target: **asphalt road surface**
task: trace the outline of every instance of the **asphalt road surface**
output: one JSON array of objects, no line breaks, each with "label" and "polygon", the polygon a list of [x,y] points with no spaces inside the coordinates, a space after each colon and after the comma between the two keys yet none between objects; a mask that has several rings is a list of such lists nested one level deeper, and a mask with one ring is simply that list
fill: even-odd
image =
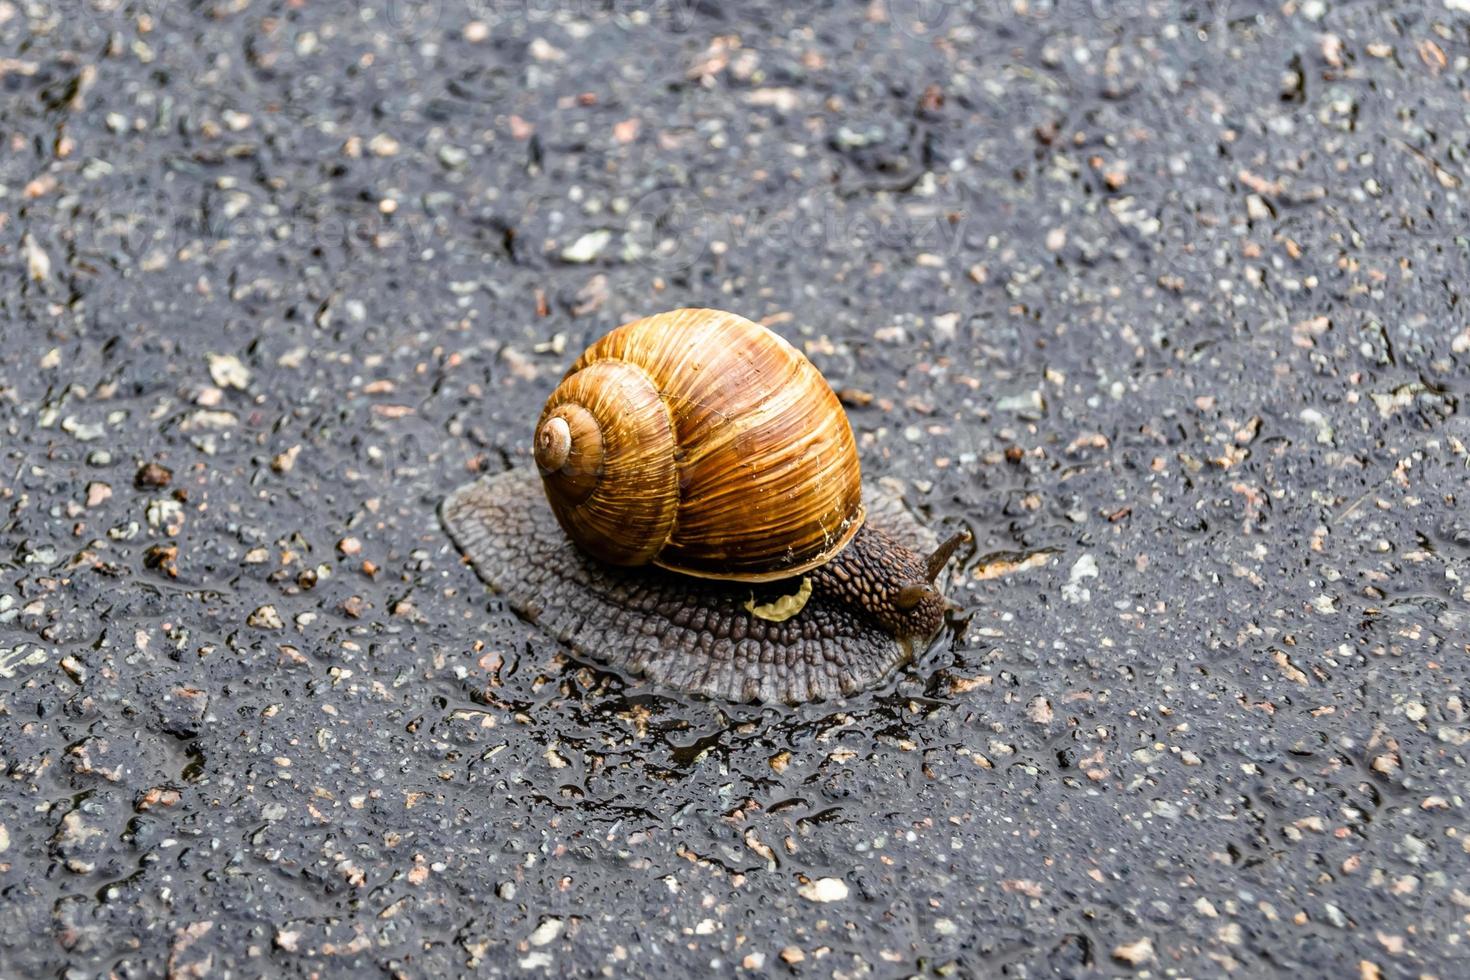
[{"label": "asphalt road surface", "polygon": [[[1010,0],[730,5],[704,1],[0,0],[0,974],[7,976],[506,976],[1466,976],[1470,902],[1466,679],[1470,672],[1470,87],[1470,3]],[[438,527],[434,508],[453,485],[529,461],[530,426],[559,374],[587,341],[628,318],[688,304],[728,308],[764,322],[807,352],[847,403],[869,478],[886,479],[936,529],[971,528],[976,542],[955,575],[956,631],[882,689],[840,704],[765,709],[677,697],[574,661],[487,592]]]}]

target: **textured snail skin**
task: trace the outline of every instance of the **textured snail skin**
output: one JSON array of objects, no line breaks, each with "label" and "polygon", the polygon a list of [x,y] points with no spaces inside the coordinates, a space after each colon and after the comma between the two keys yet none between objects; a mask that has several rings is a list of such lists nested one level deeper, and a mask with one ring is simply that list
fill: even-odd
[{"label": "textured snail skin", "polygon": [[849,545],[825,564],[809,571],[814,593],[866,615],[891,636],[929,640],[943,624],[945,601],[939,590],[931,590],[911,608],[901,608],[897,600],[897,593],[905,586],[924,582],[928,577],[923,559],[870,520],[862,527]]},{"label": "textured snail skin", "polygon": [[924,577],[921,555],[935,548],[935,536],[918,523],[896,498],[872,484],[864,486],[868,522],[836,560],[811,571],[812,595],[798,614],[780,624],[755,617],[745,607],[753,599],[759,604],[797,590],[801,577],[769,583],[724,582],[684,576],[655,567],[624,568],[602,563],[577,549],[552,516],[535,469],[527,467],[484,478],[453,491],[440,508],[441,521],[476,571],[515,611],[584,658],[632,673],[671,689],[728,700],[796,703],[845,697],[881,683],[934,637],[942,620],[943,602],[936,594],[905,614],[892,610],[881,584],[899,575]]}]

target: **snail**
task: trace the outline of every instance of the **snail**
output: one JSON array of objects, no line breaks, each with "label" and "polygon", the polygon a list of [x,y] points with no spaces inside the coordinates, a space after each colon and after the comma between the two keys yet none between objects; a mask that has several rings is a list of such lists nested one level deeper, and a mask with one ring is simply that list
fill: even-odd
[{"label": "snail", "polygon": [[814,364],[777,334],[739,315],[708,309],[681,309],[625,323],[591,345],[569,368],[534,425],[534,465],[482,478],[453,491],[439,508],[442,523],[479,576],[517,612],[587,659],[645,676],[664,687],[734,701],[799,703],[847,696],[880,683],[938,635],[947,608],[939,578],[965,532],[940,543],[890,492],[863,482],[854,435],[842,406]]}]

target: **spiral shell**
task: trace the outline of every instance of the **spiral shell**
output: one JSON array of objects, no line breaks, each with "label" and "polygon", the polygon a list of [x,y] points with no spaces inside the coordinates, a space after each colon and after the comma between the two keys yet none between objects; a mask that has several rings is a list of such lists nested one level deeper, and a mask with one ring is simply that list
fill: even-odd
[{"label": "spiral shell", "polygon": [[860,467],[852,432],[844,411],[820,373],[800,352],[768,329],[732,313],[705,309],[682,309],[630,322],[605,335],[577,358],[547,402],[535,429],[534,453],[552,511],[569,536],[594,557],[619,565],[649,564],[700,577],[762,582],[793,575],[825,563],[846,546],[863,522]]}]

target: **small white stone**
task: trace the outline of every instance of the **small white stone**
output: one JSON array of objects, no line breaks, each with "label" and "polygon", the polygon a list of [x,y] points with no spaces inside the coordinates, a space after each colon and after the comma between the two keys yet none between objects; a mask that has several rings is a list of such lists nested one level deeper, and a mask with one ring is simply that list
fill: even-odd
[{"label": "small white stone", "polygon": [[611,232],[605,229],[599,229],[580,236],[574,243],[563,250],[561,256],[563,261],[580,264],[591,262],[597,258],[610,242],[612,236]]},{"label": "small white stone", "polygon": [[177,501],[171,498],[157,498],[149,502],[147,509],[147,521],[152,528],[170,527],[182,523],[182,505]]},{"label": "small white stone", "polygon": [[379,133],[372,137],[368,143],[369,152],[378,157],[388,157],[396,155],[400,149],[400,144],[395,138],[383,133]]},{"label": "small white stone", "polygon": [[943,340],[951,340],[955,338],[960,317],[957,312],[933,316],[932,322],[937,338]]},{"label": "small white stone", "polygon": [[843,880],[836,878],[826,877],[813,880],[798,888],[798,894],[809,901],[826,903],[844,900],[849,896],[849,888]]},{"label": "small white stone", "polygon": [[251,379],[251,372],[235,355],[208,354],[209,373],[216,385],[221,388],[232,387],[241,390],[246,389]]},{"label": "small white stone", "polygon": [[28,277],[34,281],[46,281],[50,276],[52,264],[48,255],[28,231],[22,238],[22,252],[26,261]]},{"label": "small white stone", "polygon": [[801,106],[801,96],[796,90],[789,88],[771,87],[756,89],[751,91],[745,95],[745,102],[750,105],[762,107],[772,107],[784,112],[793,112]]},{"label": "small white stone", "polygon": [[1112,951],[1112,956],[1117,960],[1135,966],[1151,961],[1156,956],[1150,937],[1144,937],[1131,943],[1119,944]]},{"label": "small white stone", "polygon": [[1076,604],[1088,602],[1091,598],[1090,589],[1080,584],[1086,579],[1099,577],[1098,567],[1095,558],[1089,553],[1085,553],[1076,560],[1069,574],[1068,582],[1062,586],[1062,595],[1065,601]]},{"label": "small white stone", "polygon": [[1043,395],[1039,390],[1034,389],[1016,394],[1000,397],[995,404],[998,411],[1021,412],[1041,412],[1045,406]]},{"label": "small white stone", "polygon": [[1050,724],[1054,717],[1053,707],[1046,697],[1038,695],[1029,702],[1027,712],[1029,719],[1034,723],[1044,725]]},{"label": "small white stone", "polygon": [[94,441],[105,435],[106,431],[101,423],[84,423],[71,415],[61,421],[61,428],[80,442]]},{"label": "small white stone", "polygon": [[462,148],[450,145],[441,146],[438,152],[439,160],[443,165],[452,169],[458,169],[464,167],[468,160],[468,153]]},{"label": "small white stone", "polygon": [[565,52],[551,44],[543,38],[537,37],[529,44],[529,51],[536,60],[546,62],[563,61],[566,57]]},{"label": "small white stone", "polygon": [[533,946],[544,946],[555,940],[561,933],[564,927],[564,920],[554,917],[549,917],[541,922],[528,938],[528,942]]},{"label": "small white stone", "polygon": [[263,605],[250,614],[247,620],[247,625],[257,628],[275,630],[282,629],[284,624],[277,610],[271,605]]}]

